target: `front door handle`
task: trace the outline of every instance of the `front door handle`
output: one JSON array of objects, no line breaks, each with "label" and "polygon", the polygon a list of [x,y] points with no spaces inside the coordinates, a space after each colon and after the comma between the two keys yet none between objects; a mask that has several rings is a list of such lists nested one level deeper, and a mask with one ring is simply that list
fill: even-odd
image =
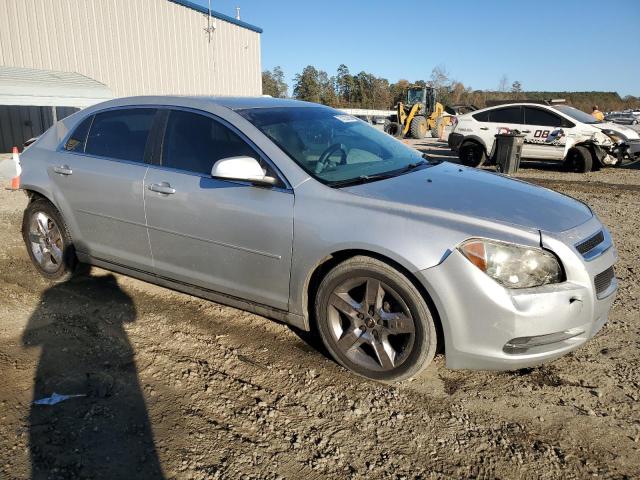
[{"label": "front door handle", "polygon": [[480,130],[489,130],[489,128],[487,127],[480,127]]},{"label": "front door handle", "polygon": [[158,184],[150,184],[148,188],[152,191],[164,194],[173,194],[177,191],[173,188],[172,188],[168,182],[162,182]]},{"label": "front door handle", "polygon": [[522,130],[521,133],[527,134],[532,132],[529,130]]},{"label": "front door handle", "polygon": [[61,166],[57,166],[53,168],[54,172],[59,174],[69,176],[67,175],[72,175],[72,169],[70,169],[68,165],[63,165]]}]

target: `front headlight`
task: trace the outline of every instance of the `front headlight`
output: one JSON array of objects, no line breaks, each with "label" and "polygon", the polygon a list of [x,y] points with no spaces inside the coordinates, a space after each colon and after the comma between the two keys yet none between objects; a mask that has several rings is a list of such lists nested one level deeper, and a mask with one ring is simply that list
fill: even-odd
[{"label": "front headlight", "polygon": [[621,134],[613,130],[607,129],[606,129],[602,131],[605,134],[615,143],[618,143],[627,139],[626,138]]},{"label": "front headlight", "polygon": [[516,289],[534,287],[554,283],[562,282],[563,273],[558,259],[550,252],[537,248],[521,246],[497,241],[481,239],[470,239],[461,244],[458,249],[470,262],[500,284],[508,288]]}]

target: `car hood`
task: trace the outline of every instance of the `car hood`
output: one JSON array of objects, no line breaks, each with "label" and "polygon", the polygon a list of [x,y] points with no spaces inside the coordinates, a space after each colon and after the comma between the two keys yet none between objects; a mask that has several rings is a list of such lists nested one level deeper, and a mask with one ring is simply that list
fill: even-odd
[{"label": "car hood", "polygon": [[438,165],[388,179],[345,188],[342,190],[352,194],[391,202],[464,215],[471,218],[484,219],[550,232],[561,232],[575,227],[588,221],[594,215],[586,205],[562,194],[501,175],[476,169],[464,167],[445,162]]},{"label": "car hood", "polygon": [[640,139],[640,135],[634,130],[628,127],[619,124],[607,122],[592,124],[592,126],[601,130],[612,130],[621,134],[628,139]]}]

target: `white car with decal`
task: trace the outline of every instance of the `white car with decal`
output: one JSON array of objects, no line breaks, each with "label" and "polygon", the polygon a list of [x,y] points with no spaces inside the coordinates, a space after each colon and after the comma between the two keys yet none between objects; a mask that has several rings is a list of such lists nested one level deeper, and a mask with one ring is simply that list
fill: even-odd
[{"label": "white car with decal", "polygon": [[640,136],[635,130],[617,124],[600,122],[590,115],[573,107],[563,104],[543,104],[528,102],[504,104],[479,110],[457,117],[457,122],[448,140],[451,150],[458,152],[461,162],[469,166],[479,166],[494,155],[495,143],[495,134],[516,131],[525,136],[521,155],[523,159],[565,161],[568,168],[573,171],[586,172],[607,165],[620,165],[624,162],[634,160],[640,156]]}]

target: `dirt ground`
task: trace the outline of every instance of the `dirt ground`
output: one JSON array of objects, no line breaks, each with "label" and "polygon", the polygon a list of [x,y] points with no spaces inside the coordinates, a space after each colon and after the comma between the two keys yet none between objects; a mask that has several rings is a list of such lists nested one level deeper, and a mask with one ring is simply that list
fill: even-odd
[{"label": "dirt ground", "polygon": [[[29,262],[18,231],[26,198],[20,193],[0,191],[0,478],[165,478],[188,479],[221,478],[484,478],[639,478],[640,466],[640,169],[609,169],[584,175],[564,173],[553,167],[528,164],[516,176],[587,201],[611,229],[620,257],[616,272],[621,285],[607,326],[592,341],[573,353],[543,367],[506,373],[445,370],[442,355],[419,377],[392,387],[358,378],[327,358],[315,341],[267,319],[96,269],[71,283],[53,286],[39,277]],[[55,393],[83,395],[52,406],[32,405],[32,401]],[[450,156],[444,145],[431,140],[412,143],[433,156]]]}]

